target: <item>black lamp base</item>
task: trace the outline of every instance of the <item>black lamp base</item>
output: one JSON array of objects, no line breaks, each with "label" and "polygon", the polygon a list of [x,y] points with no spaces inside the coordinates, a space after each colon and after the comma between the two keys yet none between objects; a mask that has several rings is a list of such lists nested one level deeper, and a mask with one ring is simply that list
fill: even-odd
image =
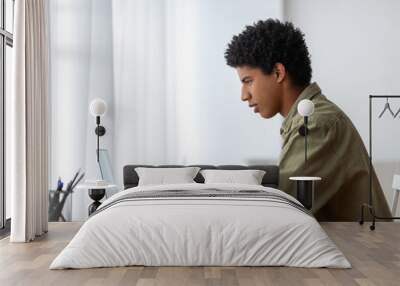
[{"label": "black lamp base", "polygon": [[88,192],[90,198],[94,200],[94,201],[88,208],[88,212],[89,216],[94,212],[97,210],[97,209],[101,204],[100,200],[104,197],[106,189],[89,189]]}]

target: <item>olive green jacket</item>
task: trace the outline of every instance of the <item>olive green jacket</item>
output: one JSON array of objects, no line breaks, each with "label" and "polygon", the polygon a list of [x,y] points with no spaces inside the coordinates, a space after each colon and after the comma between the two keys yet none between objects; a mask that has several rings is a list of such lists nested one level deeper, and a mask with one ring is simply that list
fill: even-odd
[{"label": "olive green jacket", "polygon": [[[369,156],[358,132],[350,120],[341,109],[325,97],[316,83],[312,83],[302,92],[291,108],[282,125],[281,132],[283,143],[279,162],[280,168],[280,177],[279,188],[284,191],[294,196],[296,195],[296,186],[294,182],[289,180],[289,176],[318,176],[323,179],[316,183],[314,204],[312,211],[319,220],[353,221],[359,218],[361,204],[368,202],[369,184]],[[308,126],[309,132],[307,138],[308,145],[307,152],[307,164],[305,169],[304,146],[304,136],[299,135],[298,129],[305,121],[297,112],[297,104],[303,99],[309,99],[315,104],[315,112],[309,117]],[[384,216],[390,216],[390,212],[383,192],[374,170],[373,169],[372,190],[376,214]]]}]

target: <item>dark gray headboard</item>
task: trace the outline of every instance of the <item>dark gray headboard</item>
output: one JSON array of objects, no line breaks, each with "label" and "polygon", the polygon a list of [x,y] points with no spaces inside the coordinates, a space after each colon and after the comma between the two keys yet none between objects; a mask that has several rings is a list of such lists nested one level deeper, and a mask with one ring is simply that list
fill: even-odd
[{"label": "dark gray headboard", "polygon": [[[233,170],[237,170],[250,169],[263,170],[267,171],[263,178],[262,183],[263,186],[278,188],[279,178],[279,167],[274,165],[252,165],[248,166],[236,165],[220,165],[216,166],[210,165],[188,165],[193,166],[199,167],[202,169],[210,169]],[[162,165],[158,166],[150,165],[126,165],[123,170],[124,182],[124,189],[135,187],[138,185],[139,178],[135,170],[133,170],[137,167],[146,167],[169,168],[186,167],[181,165]],[[194,180],[198,183],[204,183],[204,179],[202,175],[198,173]]]}]

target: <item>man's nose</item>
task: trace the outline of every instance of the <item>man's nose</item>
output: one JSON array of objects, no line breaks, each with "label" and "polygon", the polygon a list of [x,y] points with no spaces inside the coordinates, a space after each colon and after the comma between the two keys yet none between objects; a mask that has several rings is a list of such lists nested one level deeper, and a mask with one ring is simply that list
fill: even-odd
[{"label": "man's nose", "polygon": [[244,89],[242,89],[241,98],[242,101],[248,101],[251,97],[250,93],[246,90]]},{"label": "man's nose", "polygon": [[242,101],[246,101],[250,99],[250,95],[245,86],[246,85],[242,85],[241,92],[241,99]]}]

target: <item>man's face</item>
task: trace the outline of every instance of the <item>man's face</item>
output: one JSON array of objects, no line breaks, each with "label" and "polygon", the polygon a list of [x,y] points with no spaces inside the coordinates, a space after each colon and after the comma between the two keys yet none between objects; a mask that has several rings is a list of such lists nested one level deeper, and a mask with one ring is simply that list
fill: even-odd
[{"label": "man's face", "polygon": [[274,116],[280,111],[281,103],[281,87],[278,82],[277,75],[273,72],[269,75],[264,74],[260,68],[255,68],[247,66],[236,67],[237,72],[242,83],[241,100],[243,101],[247,101],[250,107],[254,108],[254,112],[259,113],[264,118],[270,118]]}]

